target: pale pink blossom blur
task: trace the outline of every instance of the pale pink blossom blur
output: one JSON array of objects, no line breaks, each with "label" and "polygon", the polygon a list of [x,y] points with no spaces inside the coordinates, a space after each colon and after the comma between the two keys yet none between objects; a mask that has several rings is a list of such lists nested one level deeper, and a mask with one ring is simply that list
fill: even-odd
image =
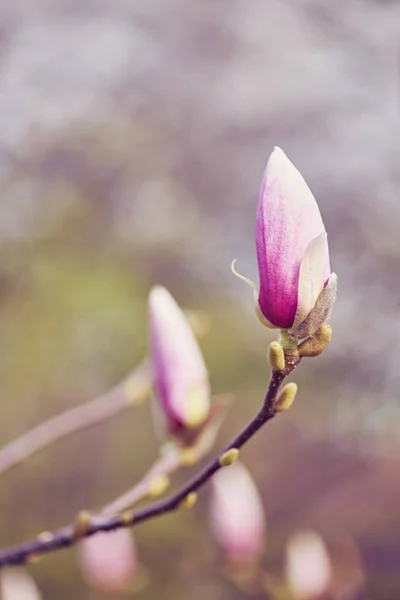
[{"label": "pale pink blossom blur", "polygon": [[88,585],[96,590],[106,593],[122,593],[132,589],[138,569],[138,562],[136,548],[131,532],[127,529],[120,529],[107,533],[99,533],[84,539],[80,543],[78,549],[78,561],[82,575]]},{"label": "pale pink blossom blur", "polygon": [[41,600],[42,597],[33,579],[26,571],[10,569],[6,569],[1,572],[0,579],[0,596],[1,600]]},{"label": "pale pink blossom blur", "polygon": [[212,480],[212,491],[210,511],[211,526],[215,536],[229,561],[251,564],[257,563],[263,551],[265,543],[266,525],[265,515],[261,499],[255,484],[248,471],[242,464],[237,463],[231,466],[223,468],[215,474]]},{"label": "pale pink blossom blur", "polygon": [[197,430],[207,421],[210,411],[210,391],[208,375],[202,355],[193,333],[185,316],[169,292],[161,286],[152,288],[149,299],[150,353],[150,363],[155,394],[165,420],[167,428],[170,434],[184,439],[189,430]]},{"label": "pale pink blossom blur", "polygon": [[302,176],[280,148],[275,148],[268,161],[262,181],[256,219],[256,243],[260,286],[258,300],[259,308],[267,325],[288,330],[306,318],[315,304],[318,297],[331,275],[327,235],[316,200]]},{"label": "pale pink blossom blur", "polygon": [[296,600],[316,600],[328,591],[332,577],[332,568],[330,559],[324,542],[320,535],[313,531],[303,531],[295,534],[289,539],[286,550],[286,580],[289,588],[293,596]]}]

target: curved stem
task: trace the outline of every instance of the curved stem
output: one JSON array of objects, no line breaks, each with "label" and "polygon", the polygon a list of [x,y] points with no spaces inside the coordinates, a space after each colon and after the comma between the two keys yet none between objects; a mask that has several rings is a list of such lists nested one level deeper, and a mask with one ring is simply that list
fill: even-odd
[{"label": "curved stem", "polygon": [[111,516],[131,508],[138,502],[147,496],[154,497],[161,495],[167,488],[169,483],[168,477],[182,467],[194,465],[198,462],[210,451],[213,446],[227,409],[231,401],[231,396],[227,394],[221,394],[212,397],[213,410],[207,425],[192,446],[187,448],[179,446],[173,442],[168,443],[162,447],[160,455],[141,480],[126,492],[102,508],[100,512],[101,516]]},{"label": "curved stem", "polygon": [[182,464],[182,456],[178,449],[170,448],[155,462],[143,478],[134,486],[129,490],[102,508],[100,512],[101,516],[112,516],[128,509],[151,493],[151,484],[160,476],[169,476],[179,468]]},{"label": "curved stem", "polygon": [[124,527],[133,526],[141,522],[147,521],[160,515],[175,511],[190,493],[195,492],[205,484],[221,467],[220,457],[228,450],[234,448],[240,449],[248,440],[252,438],[263,425],[275,416],[275,403],[279,390],[287,372],[273,371],[269,385],[263,404],[255,416],[229,444],[196,475],[173,495],[141,509],[130,511],[113,516],[98,517],[87,520],[84,524],[78,519],[75,524],[64,527],[54,532],[40,535],[34,540],[5,550],[0,552],[0,566],[23,564],[34,557],[65,547],[71,546],[81,538],[90,536],[101,531],[110,531]]},{"label": "curved stem", "polygon": [[141,363],[124,381],[108,392],[85,403],[77,406],[49,419],[23,435],[0,450],[0,474],[14,467],[44,448],[58,440],[78,431],[99,423],[138,403],[150,393],[150,382],[146,363]]}]

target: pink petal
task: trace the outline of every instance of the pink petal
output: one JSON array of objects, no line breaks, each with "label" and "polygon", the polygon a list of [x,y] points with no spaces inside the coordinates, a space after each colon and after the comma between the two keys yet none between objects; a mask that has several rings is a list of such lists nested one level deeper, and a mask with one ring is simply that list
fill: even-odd
[{"label": "pink petal", "polygon": [[328,591],[332,576],[332,569],[330,560],[324,542],[318,533],[311,531],[306,531],[297,533],[290,538],[287,548],[286,571],[286,576],[289,587],[294,598],[300,600],[308,600],[319,599],[322,595]]},{"label": "pink petal", "polygon": [[259,305],[266,318],[277,327],[286,328],[291,327],[295,318],[298,301],[298,285],[300,266],[310,242],[325,230],[318,206],[312,192],[299,172],[279,148],[275,148],[270,157],[263,177],[256,219],[256,244],[260,282]]},{"label": "pink petal", "polygon": [[321,291],[328,280],[330,275],[329,251],[326,232],[325,231],[311,241],[306,250],[303,260],[301,261],[298,286],[298,302],[295,320],[293,326],[303,321],[308,315],[314,306]]},{"label": "pink petal", "polygon": [[226,467],[216,473],[212,480],[212,494],[210,516],[214,534],[230,560],[249,562],[257,561],[264,548],[266,524],[263,506],[257,489],[247,469],[241,463],[237,463],[232,466]]},{"label": "pink petal", "polygon": [[108,593],[115,593],[124,592],[132,588],[138,567],[136,549],[132,535],[128,529],[120,529],[107,533],[99,533],[84,539],[79,546],[79,562],[82,573],[87,583],[92,587],[100,591]]},{"label": "pink petal", "polygon": [[196,427],[205,422],[209,414],[210,406],[210,392],[208,376],[202,355],[193,333],[183,313],[171,295],[165,288],[158,286],[152,289],[149,300],[150,340],[150,356],[155,392],[161,408],[168,423],[171,432],[183,427]]}]

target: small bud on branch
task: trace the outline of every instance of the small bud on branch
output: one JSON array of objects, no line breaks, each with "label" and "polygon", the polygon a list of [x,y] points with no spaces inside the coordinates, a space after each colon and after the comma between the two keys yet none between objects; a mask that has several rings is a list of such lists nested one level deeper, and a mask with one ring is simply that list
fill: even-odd
[{"label": "small bud on branch", "polygon": [[235,448],[230,448],[232,449],[228,450],[221,455],[219,459],[220,466],[223,467],[229,466],[233,464],[238,460],[239,456],[239,450]]},{"label": "small bud on branch", "polygon": [[321,327],[313,336],[307,339],[298,346],[299,354],[302,357],[313,357],[317,356],[322,353],[331,341],[332,337],[332,328],[326,324]]},{"label": "small bud on branch", "polygon": [[279,342],[275,341],[269,345],[267,358],[270,365],[275,370],[283,371],[285,367],[285,356],[284,351],[282,346]]},{"label": "small bud on branch", "polygon": [[292,382],[285,385],[278,395],[275,406],[275,410],[278,412],[283,412],[289,409],[292,405],[296,396],[298,387],[297,384]]}]

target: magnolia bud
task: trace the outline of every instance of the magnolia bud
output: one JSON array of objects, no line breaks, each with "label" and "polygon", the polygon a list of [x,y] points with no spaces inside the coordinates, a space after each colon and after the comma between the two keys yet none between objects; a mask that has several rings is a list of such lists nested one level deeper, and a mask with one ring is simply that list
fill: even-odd
[{"label": "magnolia bud", "polygon": [[102,532],[83,539],[79,544],[79,563],[83,577],[89,586],[101,592],[113,594],[122,593],[132,589],[138,567],[136,548],[131,533],[128,529],[123,528],[107,533]]},{"label": "magnolia bud", "polygon": [[236,463],[217,472],[212,479],[212,493],[210,511],[212,529],[228,560],[233,562],[247,565],[257,563],[263,550],[266,526],[263,506],[257,489],[247,469],[240,463]]},{"label": "magnolia bud", "polygon": [[152,289],[149,299],[150,343],[150,360],[154,387],[157,401],[162,413],[168,433],[183,443],[191,443],[208,419],[210,411],[210,389],[207,371],[201,352],[193,333],[183,313],[169,292],[165,288],[158,286]]},{"label": "magnolia bud", "polygon": [[316,200],[300,173],[293,165],[280,148],[275,148],[269,159],[262,181],[256,221],[256,241],[260,288],[258,298],[258,306],[264,320],[271,326],[295,331],[299,324],[305,320],[314,307],[321,292],[327,284],[331,275],[327,235]]},{"label": "magnolia bud", "polygon": [[319,598],[328,591],[331,582],[332,574],[332,569],[330,560],[324,543],[320,535],[312,531],[305,531],[294,534],[289,540],[286,551],[286,580],[293,597],[297,600],[315,600]]},{"label": "magnolia bud", "polygon": [[0,580],[0,594],[1,600],[41,600],[41,595],[34,581],[26,571],[6,569],[1,573]]}]

